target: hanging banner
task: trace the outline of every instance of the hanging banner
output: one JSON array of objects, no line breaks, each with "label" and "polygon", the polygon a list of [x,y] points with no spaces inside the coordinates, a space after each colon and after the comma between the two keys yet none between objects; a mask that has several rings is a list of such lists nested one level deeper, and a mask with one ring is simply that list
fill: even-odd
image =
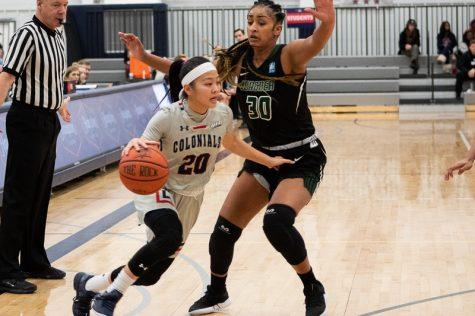
[{"label": "hanging banner", "polygon": [[287,9],[286,12],[287,27],[291,28],[308,27],[314,25],[315,25],[315,20],[313,15],[304,11],[304,9]]}]

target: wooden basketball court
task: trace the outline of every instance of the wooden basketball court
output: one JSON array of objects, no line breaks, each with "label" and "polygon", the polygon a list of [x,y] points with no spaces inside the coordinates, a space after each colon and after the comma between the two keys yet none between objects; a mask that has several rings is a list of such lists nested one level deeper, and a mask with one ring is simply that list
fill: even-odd
[{"label": "wooden basketball court", "polygon": [[[297,220],[296,225],[304,237],[312,263],[327,292],[327,315],[475,315],[475,173],[471,172],[448,183],[443,181],[442,174],[447,165],[465,154],[465,142],[475,138],[475,120],[471,118],[447,119],[439,113],[435,119],[400,119],[397,113],[383,114],[346,114],[315,117],[319,134],[326,148],[328,159],[324,179],[312,201]],[[67,271],[67,279],[60,281],[32,281],[39,286],[35,295],[0,294],[0,315],[71,315],[71,305],[74,294],[72,283],[75,272],[103,273],[124,264],[145,241],[144,229],[138,225],[131,203],[132,195],[120,183],[116,168],[109,167],[107,172],[88,177],[55,191],[50,207],[46,239],[49,255],[56,259],[53,265]],[[200,297],[209,279],[208,241],[221,204],[242,163],[241,158],[231,155],[219,162],[207,188],[201,215],[182,253],[156,286],[148,287],[131,287],[117,309],[117,315],[186,315],[189,306]],[[293,271],[267,241],[262,230],[262,213],[244,231],[237,246],[227,288],[233,303],[226,314],[247,316],[304,315],[304,300],[300,281]]]}]

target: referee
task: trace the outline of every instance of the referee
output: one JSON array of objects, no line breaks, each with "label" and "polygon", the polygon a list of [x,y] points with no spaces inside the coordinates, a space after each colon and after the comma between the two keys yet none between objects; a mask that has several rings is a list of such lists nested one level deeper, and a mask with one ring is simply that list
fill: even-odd
[{"label": "referee", "polygon": [[0,78],[0,106],[4,103],[7,93],[13,83],[13,101],[6,118],[6,129],[9,146],[7,159],[0,227],[0,292],[23,294],[36,292],[36,285],[26,281],[25,278],[50,279],[62,279],[66,274],[62,271],[51,267],[44,246],[46,220],[56,155],[56,142],[61,126],[56,113],[58,109],[64,121],[69,122],[70,116],[67,110],[67,102],[63,102],[63,78],[66,66],[65,38],[59,29],[66,16],[68,0],[37,0],[37,7],[33,19],[18,29],[11,39]]}]

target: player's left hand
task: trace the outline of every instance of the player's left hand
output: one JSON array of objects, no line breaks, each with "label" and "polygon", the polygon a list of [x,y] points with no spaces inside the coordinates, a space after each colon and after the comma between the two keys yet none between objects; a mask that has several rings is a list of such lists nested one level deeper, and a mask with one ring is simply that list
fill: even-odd
[{"label": "player's left hand", "polygon": [[277,156],[275,157],[269,157],[269,159],[266,165],[268,168],[273,169],[271,168],[278,169],[281,165],[288,164],[294,164],[295,162],[295,161],[283,158],[284,157]]},{"label": "player's left hand", "polygon": [[314,0],[315,8],[315,9],[310,8],[306,8],[305,11],[311,14],[317,19],[324,23],[333,22],[335,19],[335,12],[333,2],[333,0]]},{"label": "player's left hand", "polygon": [[71,122],[71,115],[69,111],[68,110],[68,105],[70,101],[70,97],[66,97],[68,98],[64,99],[60,108],[58,111],[60,115],[64,122],[69,123]]},{"label": "player's left hand", "polygon": [[466,171],[471,169],[473,165],[474,161],[470,159],[465,158],[465,159],[458,161],[448,168],[444,175],[444,179],[447,181],[451,178],[453,178],[453,172],[457,170],[459,175],[463,174]]}]

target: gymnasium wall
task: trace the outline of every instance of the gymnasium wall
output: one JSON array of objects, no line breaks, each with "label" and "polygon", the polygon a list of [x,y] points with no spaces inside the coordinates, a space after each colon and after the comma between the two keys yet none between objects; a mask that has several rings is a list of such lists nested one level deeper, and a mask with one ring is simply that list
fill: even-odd
[{"label": "gymnasium wall", "polygon": [[[61,120],[62,129],[58,137],[57,150],[57,155],[53,185],[59,185],[119,160],[122,147],[132,138],[141,136],[148,122],[157,109],[159,102],[163,100],[162,104],[168,104],[169,100],[166,96],[166,89],[162,82],[156,81],[138,82],[127,85],[93,91],[71,94],[72,101],[68,107],[72,117],[72,123],[66,123]],[[3,192],[5,169],[8,146],[5,125],[6,116],[9,105],[1,107],[0,120],[0,147],[0,191]]]}]

